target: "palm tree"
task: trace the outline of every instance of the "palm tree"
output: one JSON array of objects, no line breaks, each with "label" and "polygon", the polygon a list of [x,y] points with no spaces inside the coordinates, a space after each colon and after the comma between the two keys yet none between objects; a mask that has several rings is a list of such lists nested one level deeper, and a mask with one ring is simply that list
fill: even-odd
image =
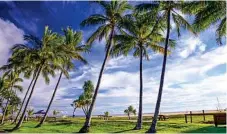
[{"label": "palm tree", "polygon": [[[142,113],[143,85],[143,77],[142,73],[143,67],[143,57],[144,57],[148,60],[149,60],[148,49],[150,49],[156,52],[164,53],[164,48],[159,44],[164,42],[165,38],[163,38],[161,34],[161,30],[157,28],[154,28],[155,22],[156,22],[153,18],[149,17],[145,17],[144,15],[140,15],[136,14],[138,15],[127,15],[124,20],[122,26],[122,35],[115,35],[114,39],[119,43],[113,47],[112,54],[115,55],[123,54],[126,55],[131,51],[134,50],[133,55],[140,58],[140,79],[139,108],[137,124],[135,128],[133,129],[137,129],[137,130],[142,128]],[[171,40],[171,46],[174,46],[174,41]]]},{"label": "palm tree", "polygon": [[19,111],[17,113],[15,120],[14,119],[13,123],[16,123],[19,116],[21,112],[23,107],[28,94],[31,88],[32,84],[34,81],[35,77],[35,73],[34,72],[33,77],[29,85],[24,97],[19,109]]},{"label": "palm tree", "polygon": [[210,26],[214,24],[218,24],[218,28],[216,30],[216,40],[218,44],[222,45],[222,37],[225,37],[226,35],[226,1],[193,1],[189,2],[185,2],[185,6],[183,10],[183,12],[193,14],[195,15],[195,18],[193,26],[194,26],[196,31],[199,32],[203,31],[210,27]]},{"label": "palm tree", "polygon": [[13,115],[15,111],[16,113],[18,110],[18,105],[19,107],[21,103],[21,99],[17,96],[16,92],[15,95],[14,93],[10,100],[9,105],[11,106],[12,114]]},{"label": "palm tree", "polygon": [[24,57],[24,62],[26,65],[30,65],[36,72],[35,79],[26,103],[19,121],[13,129],[14,130],[20,128],[23,122],[25,114],[26,114],[27,108],[32,96],[37,81],[40,75],[41,74],[44,78],[47,85],[50,81],[50,80],[48,76],[49,74],[53,76],[54,78],[55,74],[55,71],[53,71],[57,68],[55,64],[53,64],[53,61],[55,61],[55,54],[53,50],[59,45],[56,44],[60,41],[56,33],[53,33],[46,25],[44,32],[44,34],[42,40],[40,40],[36,37],[32,36],[25,36],[25,39],[29,41],[30,45],[16,45],[13,49],[13,55],[14,57],[18,55]]},{"label": "palm tree", "polygon": [[35,127],[41,127],[41,126],[45,121],[49,110],[53,101],[59,85],[61,78],[63,74],[67,77],[65,78],[69,78],[68,70],[69,70],[73,69],[74,65],[72,62],[72,60],[80,61],[81,62],[85,64],[87,64],[87,62],[81,55],[82,52],[86,52],[87,50],[86,46],[82,45],[82,46],[78,44],[81,42],[82,38],[82,33],[80,32],[73,31],[72,29],[68,27],[67,29],[63,30],[64,34],[64,38],[62,44],[58,46],[55,50],[56,56],[57,68],[61,71],[57,84],[55,88],[52,96],[48,106],[45,114],[38,125]]},{"label": "palm tree", "polygon": [[96,14],[92,15],[83,21],[82,21],[81,25],[83,26],[96,25],[100,25],[97,30],[93,33],[87,41],[88,44],[92,44],[93,41],[98,38],[100,42],[104,37],[109,38],[107,39],[106,40],[106,51],[105,56],[99,75],[94,94],[92,100],[92,102],[89,108],[88,114],[87,114],[85,123],[83,127],[81,128],[79,132],[88,132],[89,130],[92,114],[99,88],[101,82],[102,76],[105,66],[107,60],[109,56],[110,50],[112,46],[113,41],[113,37],[116,32],[117,27],[118,23],[121,18],[122,15],[126,10],[131,8],[131,7],[126,1],[120,2],[122,1],[112,1],[108,2],[104,1],[98,1],[100,2],[96,2],[104,9],[104,13],[106,14]]},{"label": "palm tree", "polygon": [[[184,28],[195,34],[194,30],[189,23],[185,20],[183,16],[182,16],[176,11],[181,11],[183,6],[183,2],[173,1],[167,1],[163,2],[159,1],[161,2],[157,2],[146,4],[142,4],[137,6],[137,9],[140,10],[146,10],[148,14],[152,13],[149,11],[154,11],[151,9],[158,6],[158,10],[159,12],[156,20],[161,21],[166,21],[167,29],[165,41],[165,45],[163,62],[162,67],[160,82],[159,90],[156,104],[154,116],[151,127],[150,128],[148,131],[150,133],[155,133],[156,131],[157,117],[158,117],[161,101],[163,88],[164,82],[165,72],[167,56],[167,53],[169,45],[169,38],[171,26],[170,25],[171,15],[173,21],[176,25],[176,29],[179,37],[180,35],[180,28]],[[156,23],[157,25],[159,24],[157,23]]]},{"label": "palm tree", "polygon": [[31,117],[34,113],[34,109],[29,109],[27,110],[28,118],[28,120],[30,116]]},{"label": "palm tree", "polygon": [[89,81],[85,81],[83,87],[84,92],[83,92],[75,102],[77,103],[77,107],[79,108],[83,108],[82,109],[85,115],[85,117],[87,116],[90,105],[91,105],[93,93],[94,93],[94,86],[92,82],[93,81],[87,80]]},{"label": "palm tree", "polygon": [[124,113],[127,114],[129,121],[131,118],[130,114],[131,115],[132,114],[136,115],[136,109],[132,108],[134,107],[130,105],[127,109],[124,110]]},{"label": "palm tree", "polygon": [[[17,70],[18,74],[19,73],[23,72],[24,73],[24,77],[29,79],[33,72],[33,76],[31,81],[26,92],[22,102],[20,106],[19,111],[17,113],[16,117],[13,122],[13,123],[17,123],[16,122],[20,114],[23,107],[28,94],[31,88],[32,84],[34,81],[36,73],[37,70],[35,70],[30,66],[32,65],[26,65],[28,64],[24,63],[23,56],[27,54],[25,53],[22,55],[13,56],[8,59],[8,63],[7,64],[2,66],[0,69],[1,70],[7,72],[13,69]],[[30,40],[28,36],[27,38],[25,35],[25,40]],[[21,46],[22,48],[23,45],[18,44],[18,46]],[[28,48],[26,47],[23,49],[25,50]],[[14,49],[17,49],[15,48],[11,49],[14,51]],[[31,49],[33,49],[32,47]],[[21,52],[21,49],[20,50]]]},{"label": "palm tree", "polygon": [[[4,123],[4,119],[7,111],[8,106],[11,101],[11,98],[12,100],[15,95],[16,97],[16,90],[20,91],[21,92],[23,91],[23,87],[19,85],[16,85],[20,82],[23,82],[23,79],[19,78],[19,76],[16,72],[10,71],[12,72],[7,72],[3,75],[4,83],[3,90],[8,90],[8,91],[4,93],[7,93],[6,97],[5,100],[6,98],[6,103],[3,113],[1,121],[1,125],[2,124]],[[12,90],[15,89],[15,91]]]}]

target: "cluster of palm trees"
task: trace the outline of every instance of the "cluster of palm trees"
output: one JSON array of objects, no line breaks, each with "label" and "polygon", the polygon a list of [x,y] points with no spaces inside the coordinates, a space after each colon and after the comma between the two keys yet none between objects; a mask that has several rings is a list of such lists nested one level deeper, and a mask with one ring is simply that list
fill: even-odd
[{"label": "cluster of palm trees", "polygon": [[[15,45],[12,49],[12,55],[9,59],[7,64],[0,69],[8,73],[6,74],[14,73],[18,76],[23,73],[25,78],[33,77],[23,100],[16,119],[19,118],[18,122],[14,129],[18,129],[22,124],[27,108],[32,96],[38,78],[42,75],[48,85],[50,80],[49,76],[54,76],[59,73],[59,78],[47,109],[46,114],[37,127],[42,125],[45,120],[59,85],[62,75],[69,78],[68,71],[75,67],[71,60],[77,60],[87,64],[86,60],[80,55],[83,52],[87,52],[90,47],[96,39],[106,41],[105,55],[96,86],[93,95],[91,95],[89,101],[86,106],[86,120],[79,132],[88,132],[91,122],[92,115],[105,67],[108,58],[123,55],[133,54],[134,57],[139,57],[140,73],[140,81],[139,104],[138,117],[135,129],[142,129],[142,119],[143,81],[142,73],[143,67],[143,59],[149,60],[149,52],[151,51],[158,52],[163,54],[163,59],[160,82],[159,90],[153,120],[150,128],[148,132],[156,132],[157,119],[161,103],[165,74],[167,57],[175,46],[177,39],[170,39],[172,32],[171,30],[175,30],[180,37],[182,28],[196,34],[208,28],[213,24],[217,24],[216,35],[218,44],[222,44],[222,39],[226,34],[226,5],[225,1],[155,1],[148,3],[140,4],[133,7],[126,1],[96,1],[95,3],[100,5],[103,10],[102,14],[93,14],[81,22],[81,27],[90,26],[98,26],[94,32],[87,40],[85,45],[80,45],[82,34],[69,28],[63,30],[63,35],[58,34],[53,32],[46,26],[43,36],[41,40],[35,36],[27,35],[23,38],[28,42],[26,45],[22,44]],[[13,82],[4,90],[1,89],[1,96],[4,91],[9,92],[7,97],[4,97],[8,104],[12,95],[18,87],[12,87],[17,84]],[[192,24],[187,21],[182,14],[186,14],[195,16]],[[78,100],[73,103],[74,108],[76,109]],[[174,23],[176,27],[173,29],[170,23]],[[83,95],[80,100],[84,100]]]},{"label": "cluster of palm trees", "polygon": [[89,106],[90,108],[91,101],[93,94],[94,90],[94,86],[92,82],[93,81],[87,80],[89,81],[85,81],[84,84],[83,88],[84,92],[77,98],[79,99],[74,100],[72,104],[71,105],[73,108],[73,118],[75,115],[75,111],[77,108],[81,108],[83,111],[85,115],[86,116],[88,112]]},{"label": "cluster of palm trees", "polygon": [[[6,72],[3,74],[8,76],[7,77],[3,77],[4,81],[3,87],[8,87],[6,88],[2,88],[3,91],[10,91],[9,96],[12,96],[12,92],[16,89],[21,89],[23,88],[15,84],[18,80],[22,81],[22,78],[18,79],[19,75],[24,75],[25,78],[30,78],[32,75],[32,79],[23,100],[20,108],[17,114],[15,121],[16,125],[13,129],[18,129],[22,125],[28,106],[33,94],[38,78],[42,75],[47,85],[50,81],[49,76],[55,77],[56,74],[60,74],[51,98],[49,103],[47,107],[46,113],[40,122],[37,127],[41,126],[45,120],[54,98],[59,85],[61,79],[63,75],[67,78],[69,78],[69,71],[75,67],[73,61],[78,61],[82,62],[86,64],[86,60],[81,56],[82,52],[88,52],[88,48],[84,45],[80,45],[82,38],[82,33],[75,31],[69,27],[63,30],[63,34],[60,34],[53,32],[46,25],[42,39],[36,37],[31,35],[25,35],[24,38],[27,42],[27,44],[16,44],[12,49],[12,55],[9,59],[7,64],[0,69]],[[8,98],[6,104],[5,108],[6,110],[10,98]],[[3,114],[3,118],[5,113],[4,109]],[[7,79],[10,79],[9,84]],[[17,123],[17,118],[19,120]],[[4,118],[1,119],[4,121]]]},{"label": "cluster of palm trees", "polygon": [[[111,56],[126,55],[131,53],[133,50],[133,56],[140,58],[140,93],[138,117],[137,123],[135,129],[142,129],[142,104],[143,90],[142,67],[143,58],[149,59],[148,51],[153,50],[153,51],[163,53],[164,55],[161,73],[160,84],[152,125],[148,131],[152,133],[156,132],[157,117],[158,117],[160,107],[164,82],[167,57],[171,52],[171,48],[175,48],[175,41],[170,38],[171,22],[175,23],[176,27],[175,29],[179,37],[181,34],[181,30],[185,29],[196,35],[199,32],[204,30],[214,23],[218,24],[218,27],[216,31],[217,42],[221,44],[222,37],[226,36],[226,3],[221,1],[217,2],[201,1],[191,1],[187,2],[181,1],[155,1],[150,3],[140,4],[133,7],[125,1],[111,1],[109,2],[103,1],[96,2],[103,8],[103,14],[95,14],[90,16],[81,23],[81,26],[98,26],[97,30],[87,39],[87,44],[92,44],[97,38],[100,42],[104,37],[106,41],[105,57],[103,61],[94,93],[84,126],[80,130],[79,132],[88,132],[90,127],[92,111],[94,107],[102,77],[107,60]],[[182,13],[196,15],[193,24],[190,24],[182,15]],[[131,11],[128,15],[127,11]]]}]

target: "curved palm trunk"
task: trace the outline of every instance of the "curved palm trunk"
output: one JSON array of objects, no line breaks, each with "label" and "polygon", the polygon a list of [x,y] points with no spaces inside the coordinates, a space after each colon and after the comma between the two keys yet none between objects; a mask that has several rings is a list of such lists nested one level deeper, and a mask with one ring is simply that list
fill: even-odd
[{"label": "curved palm trunk", "polygon": [[13,123],[17,123],[16,122],[20,114],[26,99],[28,94],[30,90],[30,88],[35,78],[35,74],[34,77],[32,79],[32,81],[31,81],[29,86],[24,97],[21,105],[16,117]]},{"label": "curved palm trunk", "polygon": [[27,109],[29,103],[31,99],[35,86],[39,76],[42,69],[42,65],[38,70],[34,83],[32,87],[32,89],[29,96],[25,106],[22,114],[20,118],[18,123],[17,124],[13,129],[14,130],[19,129],[21,126],[23,122]]},{"label": "curved palm trunk", "polygon": [[91,120],[92,114],[91,116],[95,103],[99,88],[101,82],[102,76],[105,66],[107,60],[109,55],[112,42],[114,31],[114,26],[111,30],[111,32],[108,44],[110,44],[107,47],[107,48],[104,60],[100,71],[98,80],[95,90],[94,94],[92,98],[92,102],[89,108],[89,110],[86,116],[86,120],[84,125],[80,130],[79,132],[82,133],[89,132],[90,122],[91,124]]},{"label": "curved palm trunk", "polygon": [[75,107],[73,111],[73,117],[75,117],[75,111],[77,107]]},{"label": "curved palm trunk", "polygon": [[8,108],[9,100],[9,98],[6,103],[6,105],[4,109],[1,121],[1,126],[4,122],[5,116]]},{"label": "curved palm trunk", "polygon": [[143,78],[142,73],[143,65],[142,67],[143,63],[142,62],[143,58],[141,57],[143,57],[142,53],[143,55],[142,51],[142,47],[141,46],[140,53],[140,89],[139,104],[139,109],[137,121],[136,127],[134,129],[138,130],[142,128],[142,117],[143,119],[142,114],[142,106],[143,104],[142,105],[143,93]]},{"label": "curved palm trunk", "polygon": [[163,62],[162,70],[161,74],[160,85],[159,89],[158,96],[156,104],[154,116],[151,127],[150,128],[147,132],[150,133],[156,133],[156,128],[157,120],[159,112],[161,102],[163,87],[164,83],[165,71],[166,66],[167,54],[168,47],[169,41],[170,25],[170,12],[172,11],[168,10],[167,26],[167,33],[165,43],[164,57]]},{"label": "curved palm trunk", "polygon": [[56,86],[51,99],[49,103],[48,107],[45,114],[38,125],[35,127],[41,127],[41,126],[45,121],[47,117],[48,112],[54,99],[55,95],[59,85],[63,72],[61,72]]}]

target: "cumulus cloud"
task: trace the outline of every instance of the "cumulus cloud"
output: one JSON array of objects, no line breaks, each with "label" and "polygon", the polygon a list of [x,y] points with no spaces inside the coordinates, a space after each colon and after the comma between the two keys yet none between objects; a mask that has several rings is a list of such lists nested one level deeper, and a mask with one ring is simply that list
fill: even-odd
[{"label": "cumulus cloud", "polygon": [[0,19],[0,50],[1,55],[0,60],[0,66],[6,64],[8,57],[9,59],[10,53],[10,49],[13,45],[17,44],[24,43],[23,37],[24,33],[23,30],[22,30],[9,21],[1,18]]},{"label": "cumulus cloud", "polygon": [[177,40],[177,44],[179,47],[178,51],[180,51],[179,54],[179,56],[183,57],[181,58],[186,58],[188,57],[196,51],[200,53],[205,51],[206,49],[206,44],[203,43],[200,39],[201,38],[186,35],[186,36],[181,37],[179,40],[178,42]]}]

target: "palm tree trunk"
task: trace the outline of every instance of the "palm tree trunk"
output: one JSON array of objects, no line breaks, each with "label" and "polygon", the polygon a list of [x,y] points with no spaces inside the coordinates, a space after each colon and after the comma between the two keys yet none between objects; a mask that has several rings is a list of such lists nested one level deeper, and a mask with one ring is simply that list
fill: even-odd
[{"label": "palm tree trunk", "polygon": [[89,130],[92,114],[91,116],[95,103],[99,88],[101,82],[102,76],[105,66],[107,60],[109,55],[112,43],[112,41],[114,33],[114,27],[112,27],[108,43],[106,44],[108,44],[104,60],[100,71],[97,84],[95,90],[94,94],[92,98],[92,102],[89,108],[88,114],[87,114],[85,123],[83,127],[81,128],[79,132],[82,133],[90,132],[89,131]]},{"label": "palm tree trunk", "polygon": [[[5,108],[3,114],[1,122],[1,126],[4,122],[4,120],[8,107],[8,106],[10,99],[11,95],[7,96],[9,97],[7,100]],[[10,91],[12,91],[12,87],[14,86],[11,85]]]},{"label": "palm tree trunk", "polygon": [[51,99],[49,103],[48,107],[45,114],[38,125],[35,127],[41,127],[41,126],[45,121],[47,117],[48,112],[54,99],[55,95],[59,85],[63,72],[61,72],[56,86]]},{"label": "palm tree trunk", "polygon": [[18,123],[17,124],[13,129],[14,130],[19,129],[21,126],[23,122],[27,109],[29,103],[31,99],[35,86],[39,76],[42,69],[42,64],[41,67],[39,67],[36,77],[34,83],[32,87],[32,89],[29,96],[25,106],[22,114],[20,118]]},{"label": "palm tree trunk", "polygon": [[73,117],[75,117],[75,111],[77,107],[75,109],[74,107],[73,113]]},{"label": "palm tree trunk", "polygon": [[1,126],[4,122],[4,121],[7,110],[9,102],[9,99],[7,99],[6,105],[4,109],[1,121]]},{"label": "palm tree trunk", "polygon": [[13,123],[17,123],[16,122],[20,114],[23,107],[25,101],[30,90],[30,88],[35,78],[35,75],[34,75],[31,82],[30,83],[30,84],[23,99],[22,103],[16,117]]},{"label": "palm tree trunk", "polygon": [[85,115],[85,118],[87,116],[86,112],[83,106],[81,107]]},{"label": "palm tree trunk", "polygon": [[133,129],[138,130],[142,128],[142,117],[143,119],[142,114],[142,108],[143,102],[142,104],[143,94],[143,78],[142,73],[143,65],[142,60],[143,62],[143,54],[142,47],[140,47],[140,89],[139,104],[139,110],[138,114],[137,123],[136,127]]},{"label": "palm tree trunk", "polygon": [[168,47],[169,41],[170,25],[170,12],[172,11],[168,10],[167,26],[167,33],[165,43],[164,57],[163,62],[162,70],[161,74],[160,85],[159,89],[158,96],[156,104],[154,116],[151,127],[150,128],[147,132],[150,133],[156,133],[156,128],[157,120],[159,112],[161,102],[163,87],[164,83],[165,71],[166,66],[167,54]]}]

